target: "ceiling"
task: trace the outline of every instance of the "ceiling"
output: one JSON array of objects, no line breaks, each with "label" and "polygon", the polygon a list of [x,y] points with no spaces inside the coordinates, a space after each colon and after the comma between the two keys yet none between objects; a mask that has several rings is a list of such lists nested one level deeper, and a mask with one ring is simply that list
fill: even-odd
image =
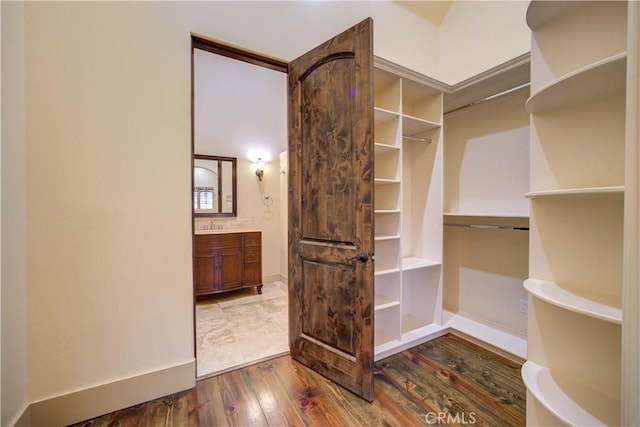
[{"label": "ceiling", "polygon": [[450,7],[453,1],[454,0],[435,0],[431,1],[396,1],[398,4],[416,14],[426,19],[436,26],[440,26]]}]

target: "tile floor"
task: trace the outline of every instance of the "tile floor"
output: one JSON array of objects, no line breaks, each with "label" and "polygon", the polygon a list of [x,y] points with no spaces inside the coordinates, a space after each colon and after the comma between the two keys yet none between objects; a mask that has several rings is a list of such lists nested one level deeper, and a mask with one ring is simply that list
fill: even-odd
[{"label": "tile floor", "polygon": [[278,355],[286,354],[288,350],[288,314],[287,287],[283,282],[265,283],[262,295],[258,295],[255,288],[245,289],[221,294],[196,302],[197,372],[197,377],[202,378],[215,375],[245,366]]}]

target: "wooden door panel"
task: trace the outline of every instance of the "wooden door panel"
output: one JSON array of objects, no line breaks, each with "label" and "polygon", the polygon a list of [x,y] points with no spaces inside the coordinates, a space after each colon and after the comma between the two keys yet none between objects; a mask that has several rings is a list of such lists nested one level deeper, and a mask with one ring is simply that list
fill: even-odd
[{"label": "wooden door panel", "polygon": [[353,125],[353,108],[342,108],[339,115],[331,106],[337,105],[348,106],[353,104],[352,99],[355,85],[354,78],[354,59],[352,54],[344,52],[343,57],[334,56],[329,60],[321,61],[301,77],[300,82],[301,103],[303,107],[301,113],[301,138],[305,141],[319,136],[319,144],[303,144],[301,171],[303,177],[302,200],[302,237],[309,240],[336,241],[353,244],[355,238],[355,233],[353,213],[357,206],[355,198],[357,173],[355,145],[351,132]]},{"label": "wooden door panel", "polygon": [[301,329],[303,334],[322,342],[351,356],[355,356],[354,341],[354,303],[356,274],[353,267],[339,264],[324,265],[304,260],[303,265],[303,273],[305,285],[302,290],[302,298],[303,304]]},{"label": "wooden door panel", "polygon": [[368,400],[373,400],[373,262],[370,258],[373,252],[373,168],[372,21],[368,19],[289,63],[289,278],[290,354],[297,360]]}]

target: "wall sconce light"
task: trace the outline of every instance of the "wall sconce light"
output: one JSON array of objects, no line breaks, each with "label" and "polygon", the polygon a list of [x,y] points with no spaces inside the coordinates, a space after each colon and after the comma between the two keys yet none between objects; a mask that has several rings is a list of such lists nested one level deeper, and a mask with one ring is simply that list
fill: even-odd
[{"label": "wall sconce light", "polygon": [[259,181],[262,181],[264,175],[264,171],[266,166],[266,162],[260,158],[259,157],[256,163],[256,176],[258,177]]}]

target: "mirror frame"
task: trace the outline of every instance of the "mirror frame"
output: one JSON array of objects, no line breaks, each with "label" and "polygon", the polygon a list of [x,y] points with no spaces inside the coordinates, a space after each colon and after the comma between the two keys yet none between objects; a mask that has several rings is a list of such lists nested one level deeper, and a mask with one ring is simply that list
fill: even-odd
[{"label": "mirror frame", "polygon": [[[237,175],[236,170],[237,162],[237,158],[233,157],[202,155],[194,154],[192,164],[192,188],[191,192],[192,194],[191,209],[194,217],[237,217]],[[195,159],[219,161],[230,161],[232,165],[232,212],[221,212],[222,208],[222,199],[220,194],[222,186],[222,175],[218,173],[218,208],[220,212],[212,213],[196,213],[193,208],[194,202],[193,198],[195,181],[194,173],[195,169]],[[218,170],[221,170],[220,165]]]}]

